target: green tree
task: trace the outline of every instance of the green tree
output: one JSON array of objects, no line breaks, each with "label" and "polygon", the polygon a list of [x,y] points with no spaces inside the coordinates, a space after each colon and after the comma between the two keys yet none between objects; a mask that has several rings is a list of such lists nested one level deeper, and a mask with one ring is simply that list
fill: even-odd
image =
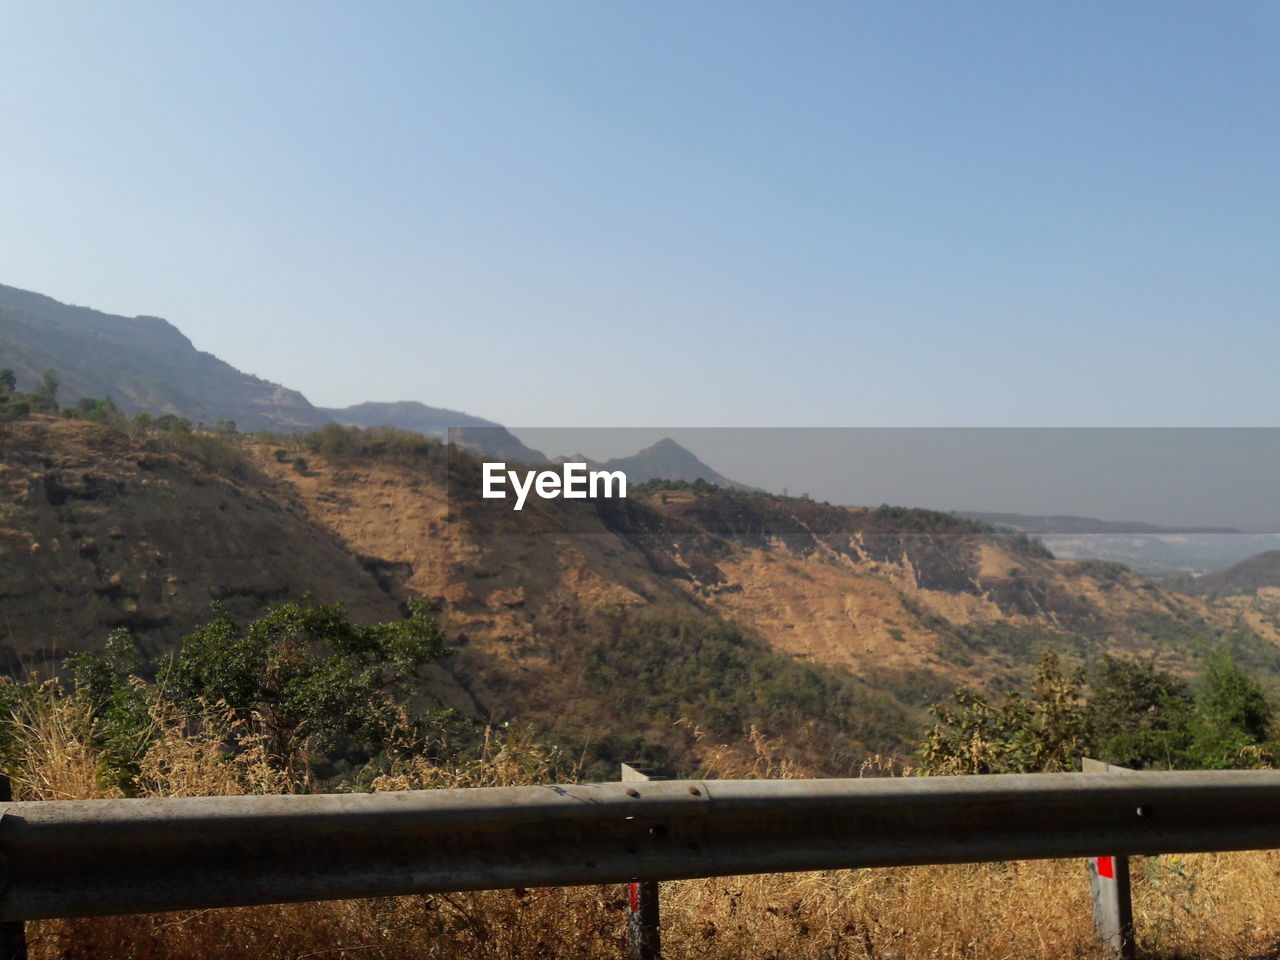
[{"label": "green tree", "polygon": [[9,368],[0,369],[0,392],[7,394],[13,394],[16,390],[16,378],[13,370]]},{"label": "green tree", "polygon": [[4,422],[22,418],[30,414],[30,405],[28,401],[24,400],[8,399],[0,398],[0,422]]},{"label": "green tree", "polygon": [[1064,673],[1056,654],[1047,650],[1041,660],[1028,697],[1011,691],[999,707],[973,691],[961,690],[954,694],[951,702],[932,709],[936,721],[926,732],[919,749],[920,771],[926,774],[971,774],[1060,771],[1075,769],[1088,744],[1084,710],[1080,695],[1083,679],[1079,672]]},{"label": "green tree", "polygon": [[1236,664],[1229,648],[1224,645],[1204,653],[1196,711],[1191,722],[1191,741],[1188,751],[1189,758],[1195,766],[1208,769],[1267,766],[1275,765],[1275,748],[1269,741],[1275,711],[1256,681],[1242,672]]},{"label": "green tree", "polygon": [[1078,758],[1086,753],[1123,766],[1186,769],[1274,767],[1280,754],[1280,746],[1272,737],[1275,709],[1255,680],[1239,670],[1228,647],[1224,645],[1202,653],[1201,675],[1194,687],[1149,663],[1105,657],[1095,670],[1087,706],[1079,703],[1080,675],[1064,676],[1052,654],[1047,654],[1029,696],[1012,691],[999,707],[970,691],[958,691],[949,703],[934,708],[935,722],[926,732],[920,746],[921,771],[927,773],[991,773],[1073,769]]},{"label": "green tree", "polygon": [[[448,654],[429,603],[414,601],[407,619],[363,626],[351,623],[341,605],[321,606],[306,600],[272,606],[261,617],[242,626],[215,603],[211,620],[184,638],[175,657],[147,666],[127,629],[113,631],[102,651],[72,654],[65,662],[75,684],[74,695],[88,711],[91,744],[100,754],[104,779],[129,793],[148,749],[159,732],[153,718],[156,707],[176,704],[195,723],[208,707],[223,707],[264,737],[272,759],[282,770],[311,779],[314,772],[325,776],[342,763],[359,766],[400,737],[409,744],[455,720],[442,709],[413,714],[414,675],[418,668]],[[0,686],[0,716],[11,714],[8,689]],[[0,735],[0,761],[7,743]]]},{"label": "green tree", "polygon": [[1090,686],[1086,719],[1091,750],[1099,759],[1131,768],[1172,768],[1182,765],[1191,740],[1191,722],[1197,707],[1187,682],[1148,663],[1105,656],[1095,669]]},{"label": "green tree", "polygon": [[79,652],[71,654],[66,661],[78,695],[90,710],[89,721],[90,743],[100,753],[102,778],[128,793],[151,738],[150,710],[152,693],[138,675],[142,670],[143,660],[127,628],[118,628],[109,635],[102,653]]},{"label": "green tree", "polygon": [[110,397],[101,398],[81,397],[73,407],[64,409],[64,415],[70,415],[77,418],[102,423],[118,424],[123,422],[123,418],[120,412]]},{"label": "green tree", "polygon": [[240,718],[261,726],[271,753],[285,770],[308,772],[343,755],[369,757],[387,744],[393,726],[401,720],[410,695],[409,682],[417,669],[447,654],[431,606],[422,601],[411,602],[411,615],[405,620],[362,626],[351,623],[341,605],[321,606],[307,600],[273,606],[261,617],[242,627],[219,604],[214,606],[212,620],[183,639],[170,678],[178,702],[224,702]]},{"label": "green tree", "polygon": [[158,430],[175,435],[189,434],[192,428],[190,420],[171,414],[165,414],[154,420],[154,425]]},{"label": "green tree", "polygon": [[312,451],[330,459],[338,458],[351,453],[359,446],[360,430],[344,428],[340,424],[329,422],[318,430],[308,435],[306,439]]}]

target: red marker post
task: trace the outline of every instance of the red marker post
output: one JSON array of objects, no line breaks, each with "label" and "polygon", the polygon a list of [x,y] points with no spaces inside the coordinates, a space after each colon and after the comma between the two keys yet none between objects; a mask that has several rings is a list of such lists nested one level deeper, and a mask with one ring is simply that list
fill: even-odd
[{"label": "red marker post", "polygon": [[[627,938],[632,960],[660,960],[661,954],[659,896],[659,884],[655,881],[645,881],[637,879],[627,885],[627,907],[628,911]],[[665,779],[636,765],[623,763],[621,767],[621,782],[646,782]]]},{"label": "red marker post", "polygon": [[[1095,856],[1088,860],[1093,922],[1096,938],[1117,957],[1130,958],[1135,957],[1135,944],[1128,856]],[[1116,772],[1132,772],[1126,768],[1083,757],[1081,770],[1084,774]]]}]

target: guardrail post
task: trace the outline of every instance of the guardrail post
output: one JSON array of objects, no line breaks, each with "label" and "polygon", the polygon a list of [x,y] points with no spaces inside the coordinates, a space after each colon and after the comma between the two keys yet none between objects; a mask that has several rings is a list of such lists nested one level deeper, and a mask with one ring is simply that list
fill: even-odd
[{"label": "guardrail post", "polygon": [[[627,907],[628,911],[627,938],[631,960],[661,960],[659,889],[657,881],[642,881],[637,878],[627,885]],[[622,763],[620,781],[632,782],[662,780],[667,778],[654,774],[651,770],[635,764]]]},{"label": "guardrail post", "polygon": [[[25,934],[25,923],[21,921],[0,922],[0,960],[27,960],[27,948]],[[7,775],[0,774],[0,803],[8,803],[13,801],[11,781]]]},{"label": "guardrail post", "polygon": [[[1128,959],[1135,956],[1135,944],[1128,856],[1093,856],[1087,861],[1090,884],[1093,923],[1096,939],[1116,956]],[[1128,769],[1088,758],[1082,758],[1082,773],[1132,772]]]}]

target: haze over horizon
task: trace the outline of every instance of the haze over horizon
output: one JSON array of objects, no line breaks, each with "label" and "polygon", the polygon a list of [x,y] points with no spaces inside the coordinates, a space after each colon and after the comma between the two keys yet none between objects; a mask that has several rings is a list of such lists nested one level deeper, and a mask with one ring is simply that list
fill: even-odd
[{"label": "haze over horizon", "polygon": [[1274,495],[1280,472],[1280,429],[1170,428],[661,428],[528,428],[510,427],[522,442],[549,455],[581,453],[598,460],[631,454],[666,435],[736,482],[845,505],[874,506],[885,503],[944,510],[1074,516],[1176,527],[1226,527],[1255,532],[1280,532],[1280,503]]},{"label": "haze over horizon", "polygon": [[228,5],[213,9],[75,3],[7,9],[0,90],[11,145],[0,181],[0,281],[96,309],[169,318],[202,349],[328,406],[405,398],[531,426],[681,425],[752,426],[1274,426],[1280,194],[1275,188],[1278,9],[1268,5],[1076,4],[1068,8],[841,5],[458,7],[387,4],[374,15],[335,4]]}]

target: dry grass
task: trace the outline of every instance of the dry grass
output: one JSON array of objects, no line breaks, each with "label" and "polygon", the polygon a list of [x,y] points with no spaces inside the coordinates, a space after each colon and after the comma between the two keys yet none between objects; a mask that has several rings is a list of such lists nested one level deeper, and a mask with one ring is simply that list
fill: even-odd
[{"label": "dry grass", "polygon": [[[899,960],[936,957],[973,959],[1098,957],[1091,941],[1085,866],[1079,861],[1044,861],[724,878],[663,884],[662,900],[665,956],[717,960],[748,958]],[[474,960],[572,957],[592,960],[624,956],[625,912],[621,888],[593,888],[499,891],[30,923],[28,931],[32,960],[59,958],[309,960],[313,958],[464,958]],[[1133,863],[1138,934],[1144,957],[1275,957],[1280,936],[1279,852],[1144,858]],[[141,783],[149,795],[215,795],[288,791],[292,785],[273,769],[254,734],[211,709],[194,735],[183,718],[161,709],[153,719],[163,736],[144,761]],[[28,716],[19,731],[24,773],[14,781],[19,800],[109,795],[98,784],[95,758],[83,735],[85,717],[74,701],[49,700]],[[535,744],[495,735],[472,761],[444,769],[420,760],[406,763],[377,782],[380,789],[537,782],[558,759]],[[751,764],[735,759],[708,775],[784,776],[792,772],[779,745],[754,733]],[[234,760],[221,748],[226,738],[238,739],[244,748]],[[891,764],[871,762],[868,774],[902,773]],[[724,757],[741,758],[743,750],[725,751]]]}]

